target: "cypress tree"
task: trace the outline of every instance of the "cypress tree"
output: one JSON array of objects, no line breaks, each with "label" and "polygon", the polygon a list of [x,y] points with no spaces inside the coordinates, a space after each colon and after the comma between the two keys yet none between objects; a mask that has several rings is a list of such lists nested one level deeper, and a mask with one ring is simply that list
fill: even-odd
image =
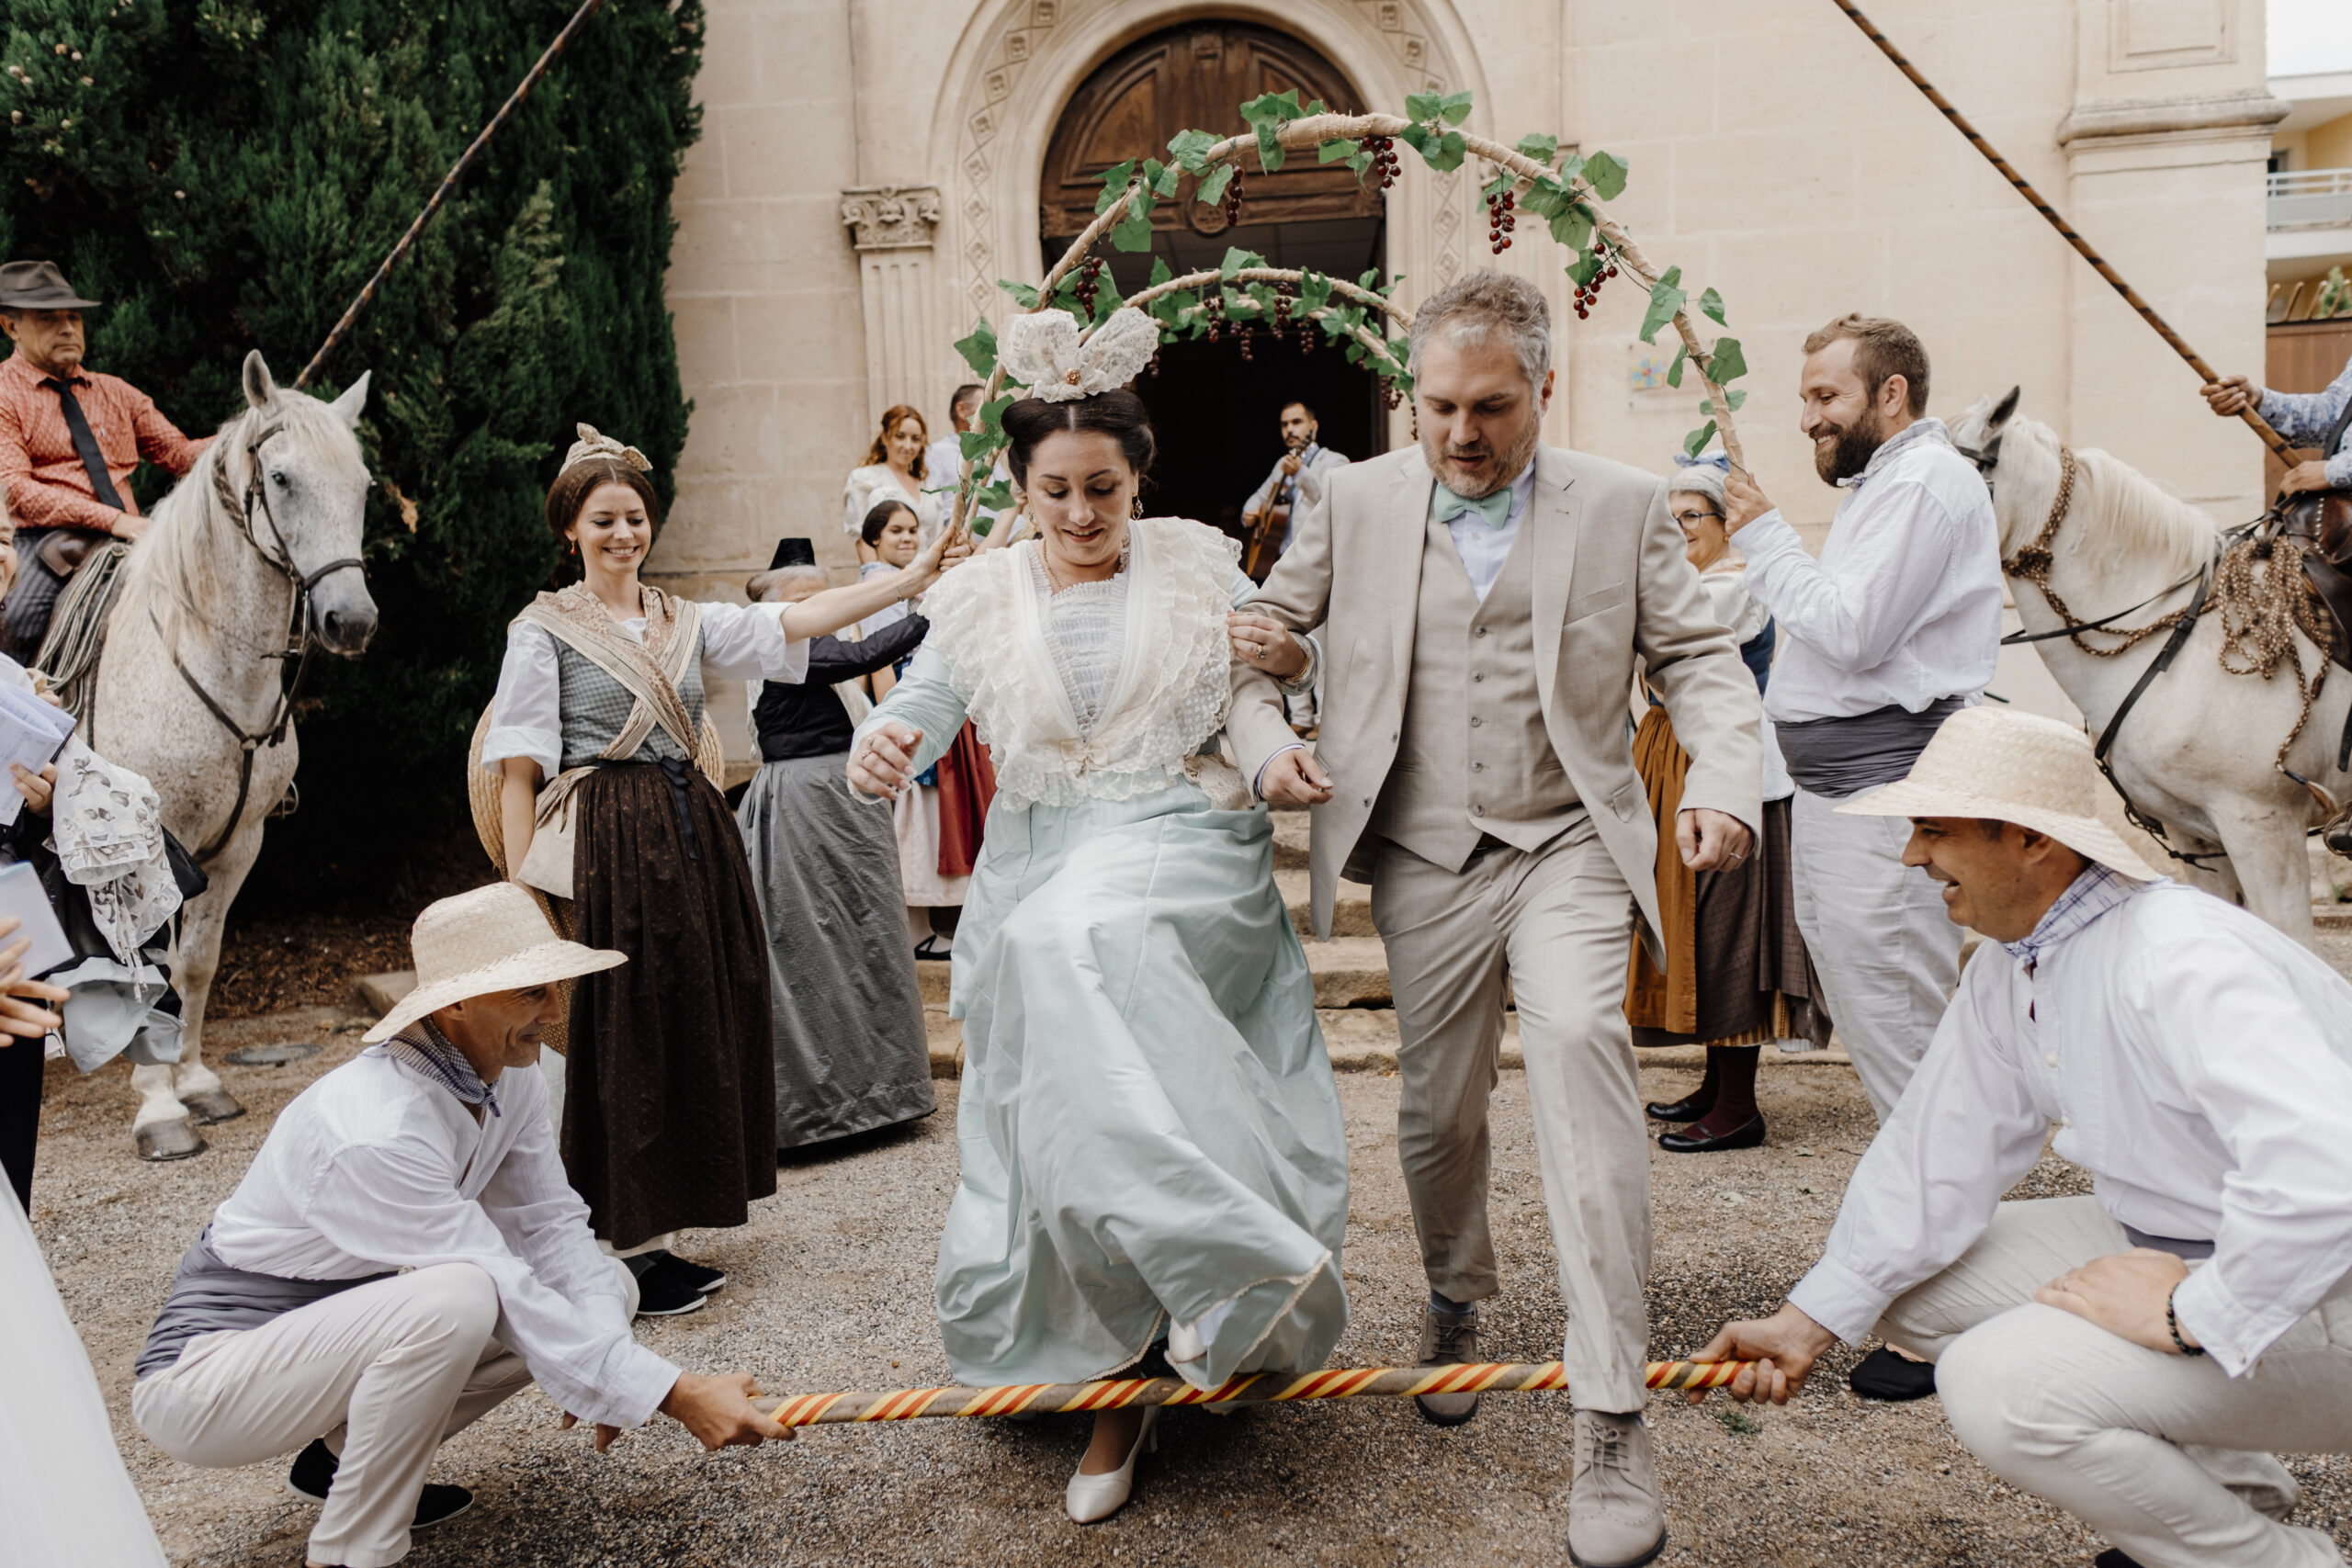
[{"label": "cypress tree", "polygon": [[[331,398],[368,368],[375,374],[360,439],[373,474],[365,552],[381,627],[363,661],[320,660],[300,708],[302,811],[272,828],[261,874],[287,888],[313,876],[345,884],[388,869],[383,855],[461,821],[463,748],[494,682],[507,619],[560,570],[540,501],[579,420],[629,440],[651,457],[664,501],[688,423],[662,288],[673,232],[668,198],[698,122],[689,96],[702,37],[701,1],[609,0],[486,151],[311,388]],[[568,17],[577,0],[7,0],[0,97],[9,115],[0,168],[0,257],[55,259],[77,288],[107,304],[88,315],[91,367],[128,378],[191,434],[211,431],[241,407],[239,365],[256,347],[288,385],[442,177]],[[169,479],[142,468],[133,488],[151,502]]]}]

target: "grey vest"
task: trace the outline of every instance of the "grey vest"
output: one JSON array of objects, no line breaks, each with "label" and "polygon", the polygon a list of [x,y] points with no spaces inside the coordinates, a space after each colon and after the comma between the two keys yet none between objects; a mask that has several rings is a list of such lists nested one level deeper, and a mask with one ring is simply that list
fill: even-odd
[{"label": "grey vest", "polygon": [[1369,824],[1370,829],[1434,863],[1457,871],[1467,863],[1483,834],[1532,852],[1570,825],[1580,805],[1545,728],[1535,671],[1528,536],[1532,525],[1525,517],[1502,570],[1483,604],[1476,598],[1445,523],[1428,522],[1404,723],[1398,751]]},{"label": "grey vest", "polygon": [[[548,634],[557,650],[560,686],[561,767],[566,770],[595,762],[626,728],[636,700],[621,683],[562,639]],[[658,723],[628,761],[643,762],[663,760],[694,761]],[[695,659],[689,661],[677,689],[690,717],[699,728],[705,705],[699,646]]]}]

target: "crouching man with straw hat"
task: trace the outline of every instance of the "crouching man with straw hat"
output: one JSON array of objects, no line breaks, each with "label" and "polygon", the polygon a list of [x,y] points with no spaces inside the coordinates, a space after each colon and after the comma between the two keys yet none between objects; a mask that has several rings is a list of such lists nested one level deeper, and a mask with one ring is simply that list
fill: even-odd
[{"label": "crouching man with straw hat", "polygon": [[[1857,1343],[1874,1332],[1928,1359],[1954,1433],[2004,1480],[2070,1511],[2112,1543],[2100,1568],[2341,1564],[2327,1535],[2285,1524],[2297,1486],[2270,1451],[2352,1453],[2352,987],[2312,953],[2240,908],[2154,874],[2097,815],[2102,787],[2086,736],[2052,720],[1974,707],[1948,718],[1903,780],[1837,809],[1911,819],[1905,861],[1939,883],[1951,919],[1985,935],[1917,1071],[1854,1173],[1824,1256],[1770,1319],[1730,1324],[1697,1359],[1757,1360],[1729,1386],[1735,1398],[1788,1399],[1835,1340]],[[2092,1172],[2094,1195],[2013,1202],[2000,1197],[2033,1167],[2053,1126],[2055,1153]]]},{"label": "crouching man with straw hat", "polygon": [[566,1005],[560,982],[625,963],[625,955],[560,940],[526,890],[504,882],[435,903],[422,913],[413,933],[418,988],[364,1037],[372,1048],[320,1078],[284,1109],[243,1179],[184,1257],[138,1365],[131,1409],[142,1431],[168,1454],[200,1467],[239,1467],[300,1449],[288,1484],[324,1504],[307,1552],[311,1564],[376,1568],[406,1556],[412,1529],[453,1517],[472,1501],[463,1487],[424,1485],[424,1473],[439,1444],[534,1381],[575,1421],[594,1422],[597,1450],[660,1411],[682,1422],[708,1450],[792,1435],[752,1407],[750,1376],[687,1374],[632,1339],[636,1288],[628,1269],[599,1252],[583,1202],[564,1180],[536,1066],[541,1034]]}]

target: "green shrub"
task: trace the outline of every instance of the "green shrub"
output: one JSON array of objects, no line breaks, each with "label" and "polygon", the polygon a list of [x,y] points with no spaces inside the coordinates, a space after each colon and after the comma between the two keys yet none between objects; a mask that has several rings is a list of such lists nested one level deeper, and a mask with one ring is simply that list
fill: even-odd
[{"label": "green shrub", "polygon": [[[302,810],[272,828],[259,878],[279,893],[362,886],[404,846],[447,833],[463,820],[463,748],[494,682],[506,621],[560,570],[540,501],[578,420],[624,437],[651,457],[665,496],[688,423],[662,288],[673,232],[668,197],[698,121],[689,96],[703,35],[701,1],[610,0],[489,147],[312,386],[330,397],[370,368],[374,389],[360,434],[373,474],[366,553],[381,628],[364,660],[318,663],[300,716]],[[289,384],[445,174],[571,13],[572,0],[8,0],[0,48],[0,101],[10,112],[0,167],[0,255],[58,260],[75,288],[107,303],[89,315],[92,367],[129,378],[191,434],[211,431],[239,407],[238,365],[252,347]],[[152,501],[167,478],[143,469],[134,488]]]}]

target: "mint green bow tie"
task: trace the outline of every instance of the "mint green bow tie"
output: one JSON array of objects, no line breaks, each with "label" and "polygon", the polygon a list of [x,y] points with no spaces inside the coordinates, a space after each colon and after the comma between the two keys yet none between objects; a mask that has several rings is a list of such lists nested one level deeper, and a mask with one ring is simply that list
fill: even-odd
[{"label": "mint green bow tie", "polygon": [[1441,484],[1436,489],[1434,516],[1442,525],[1459,517],[1476,515],[1491,529],[1499,529],[1508,523],[1512,502],[1512,488],[1506,486],[1485,497],[1474,500],[1460,496]]}]

